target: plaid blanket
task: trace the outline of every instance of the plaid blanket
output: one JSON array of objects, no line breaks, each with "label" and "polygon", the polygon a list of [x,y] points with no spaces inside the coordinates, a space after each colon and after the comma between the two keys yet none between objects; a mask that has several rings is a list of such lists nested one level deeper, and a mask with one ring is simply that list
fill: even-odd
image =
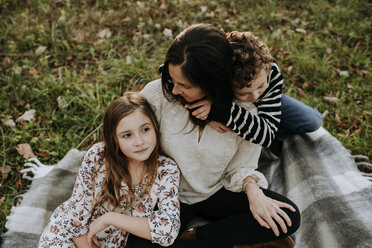
[{"label": "plaid blanket", "polygon": [[[270,183],[269,188],[287,196],[296,203],[301,211],[302,216],[300,229],[295,233],[294,237],[297,248],[323,248],[372,247],[372,183],[357,170],[354,160],[346,149],[322,127],[316,132],[287,139],[284,143],[281,158],[276,157],[264,148],[260,159],[259,168],[266,176]],[[6,224],[8,231],[2,235],[4,248],[25,247],[37,247],[38,239],[52,212],[58,205],[70,197],[76,174],[83,158],[84,152],[73,149],[49,172],[44,176],[39,175],[34,179],[28,192],[24,194],[21,203],[13,208]]]}]

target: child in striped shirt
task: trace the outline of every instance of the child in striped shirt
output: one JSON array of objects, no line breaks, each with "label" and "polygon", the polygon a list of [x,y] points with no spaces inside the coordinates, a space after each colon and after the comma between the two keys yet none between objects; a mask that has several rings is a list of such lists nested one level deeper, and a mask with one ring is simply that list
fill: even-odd
[{"label": "child in striped shirt", "polygon": [[[274,154],[279,155],[281,148],[281,141],[285,138],[295,134],[300,134],[315,131],[322,125],[322,116],[318,111],[282,93],[283,77],[277,64],[271,55],[268,46],[251,32],[240,32],[234,31],[226,34],[234,52],[233,67],[235,72],[232,84],[236,101],[229,106],[225,107],[218,107],[213,105],[207,100],[201,100],[189,106],[190,110],[197,108],[191,113],[199,119],[207,119],[219,123],[212,122],[211,126],[217,130],[223,132],[231,129],[244,139],[250,142],[262,145],[271,149]],[[254,104],[258,110],[257,114],[250,113],[245,107],[249,103]]]}]

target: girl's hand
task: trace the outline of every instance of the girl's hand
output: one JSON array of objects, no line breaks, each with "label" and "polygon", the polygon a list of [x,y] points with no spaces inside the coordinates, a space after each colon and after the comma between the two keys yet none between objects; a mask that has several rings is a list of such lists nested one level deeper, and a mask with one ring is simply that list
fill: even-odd
[{"label": "girl's hand", "polygon": [[223,124],[219,122],[213,121],[211,121],[207,124],[209,125],[214,129],[219,132],[222,133],[229,131],[233,131],[232,130]]},{"label": "girl's hand", "polygon": [[284,233],[287,233],[287,226],[285,225],[285,221],[289,227],[292,225],[290,218],[288,216],[281,208],[287,208],[294,212],[296,211],[292,206],[286,203],[275,200],[264,195],[262,191],[257,185],[253,184],[248,184],[246,188],[249,201],[250,205],[250,209],[254,217],[259,223],[260,225],[269,229],[272,229],[275,235],[279,237],[279,229],[274,220],[277,222]]},{"label": "girl's hand", "polygon": [[191,109],[198,108],[192,112],[192,115],[199,119],[204,120],[206,120],[210,111],[212,103],[207,99],[202,99],[204,100],[196,101],[198,102],[191,104],[192,105],[188,106],[188,109]]},{"label": "girl's hand", "polygon": [[90,225],[88,235],[87,237],[89,246],[94,248],[97,247],[101,247],[101,245],[96,236],[96,234],[103,230],[110,225],[110,213],[106,213],[93,221]]}]

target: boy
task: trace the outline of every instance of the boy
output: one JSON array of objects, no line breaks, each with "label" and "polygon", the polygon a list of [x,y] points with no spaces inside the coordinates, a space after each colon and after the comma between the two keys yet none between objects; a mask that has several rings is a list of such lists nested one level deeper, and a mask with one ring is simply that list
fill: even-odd
[{"label": "boy", "polygon": [[[206,119],[220,123],[211,123],[211,126],[221,132],[231,129],[244,139],[250,142],[262,145],[271,149],[274,154],[280,154],[281,141],[285,138],[295,134],[300,134],[317,130],[322,125],[322,116],[318,111],[292,98],[282,94],[283,77],[278,66],[271,55],[268,46],[251,32],[240,32],[234,31],[226,34],[234,52],[233,66],[235,72],[232,84],[235,96],[237,101],[227,108],[222,108],[214,106],[207,100],[202,100],[189,106],[189,109],[198,108],[193,111],[193,115],[200,119]],[[258,108],[258,114],[251,114],[243,106],[249,102],[253,103]]]}]

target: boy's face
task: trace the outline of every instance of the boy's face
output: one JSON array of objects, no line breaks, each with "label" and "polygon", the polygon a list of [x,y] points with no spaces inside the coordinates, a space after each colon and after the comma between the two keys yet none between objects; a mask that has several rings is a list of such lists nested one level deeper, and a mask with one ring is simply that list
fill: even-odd
[{"label": "boy's face", "polygon": [[262,69],[256,78],[250,82],[252,86],[241,88],[243,89],[234,88],[234,94],[236,98],[237,99],[244,102],[255,102],[263,93],[267,88],[268,86],[267,80],[268,72],[264,69]]}]

